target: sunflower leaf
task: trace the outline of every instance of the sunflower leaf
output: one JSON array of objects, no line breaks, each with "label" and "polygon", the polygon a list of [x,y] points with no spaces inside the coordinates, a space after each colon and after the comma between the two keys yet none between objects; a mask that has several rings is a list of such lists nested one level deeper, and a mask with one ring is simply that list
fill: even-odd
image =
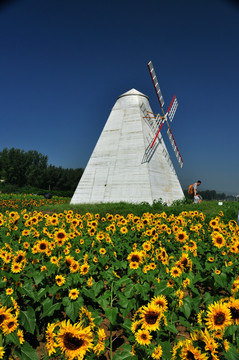
[{"label": "sunflower leaf", "polygon": [[215,283],[216,283],[220,286],[225,289],[227,286],[228,285],[227,276],[226,274],[222,272],[221,274],[217,275],[216,274],[214,275]]},{"label": "sunflower leaf", "polygon": [[22,285],[23,286],[19,288],[19,292],[20,292],[24,295],[26,295],[33,299],[33,300],[37,301],[37,297],[35,291],[32,289],[34,289],[34,285],[32,281],[27,281],[26,283]]},{"label": "sunflower leaf", "polygon": [[115,325],[117,323],[116,319],[117,321],[118,308],[116,307],[112,308],[105,309],[105,314],[108,319],[112,325]]},{"label": "sunflower leaf", "polygon": [[26,330],[32,334],[33,334],[36,326],[36,322],[35,313],[34,309],[30,306],[29,305],[27,311],[20,311],[19,319],[21,324],[25,329]]},{"label": "sunflower leaf", "polygon": [[232,345],[230,345],[230,349],[225,353],[225,358],[228,360],[239,360],[239,354],[236,348],[237,347],[235,347]]},{"label": "sunflower leaf", "polygon": [[61,306],[61,302],[53,304],[53,299],[51,299],[47,298],[47,299],[43,301],[43,312],[41,316],[41,318],[43,318],[47,316],[52,316],[54,314],[55,310],[59,310]]},{"label": "sunflower leaf", "polygon": [[169,324],[166,326],[166,330],[167,330],[172,333],[177,334],[178,332],[177,327],[176,329],[175,325],[171,324]]},{"label": "sunflower leaf", "polygon": [[180,308],[180,309],[186,317],[188,319],[191,313],[192,309],[192,307],[190,299],[189,300],[186,296],[183,303],[183,304]]},{"label": "sunflower leaf", "polygon": [[129,345],[125,345],[125,346],[120,348],[115,354],[113,357],[113,360],[132,360],[137,359],[137,357],[132,355],[131,350],[131,346]]},{"label": "sunflower leaf", "polygon": [[38,302],[40,300],[42,296],[46,294],[47,292],[46,288],[42,288],[38,291],[37,296]]},{"label": "sunflower leaf", "polygon": [[127,307],[125,309],[121,309],[121,313],[123,317],[125,317],[129,314],[131,310],[135,308],[136,300],[134,299],[132,299],[127,302]]},{"label": "sunflower leaf", "polygon": [[36,352],[29,343],[25,341],[22,346],[21,349],[21,360],[39,360],[39,358]]},{"label": "sunflower leaf", "polygon": [[8,343],[12,343],[18,346],[20,345],[19,337],[18,336],[16,332],[12,332],[14,333],[11,333],[7,335],[5,335],[5,338],[4,338],[7,344]]},{"label": "sunflower leaf", "polygon": [[170,359],[171,357],[171,352],[172,350],[171,345],[169,341],[164,341],[166,342],[160,342],[160,344],[162,347],[164,358],[165,359]]},{"label": "sunflower leaf", "polygon": [[94,292],[95,297],[97,297],[101,291],[103,289],[104,285],[103,281],[97,281],[99,282],[95,282],[92,286],[92,289]]},{"label": "sunflower leaf", "polygon": [[34,280],[35,284],[38,285],[45,277],[45,275],[42,271],[41,273],[34,275],[33,279],[34,277]]},{"label": "sunflower leaf", "polygon": [[80,308],[78,303],[74,301],[73,301],[69,303],[68,306],[65,307],[65,311],[68,316],[72,321],[73,322],[75,322],[78,316],[79,312],[79,308]]}]

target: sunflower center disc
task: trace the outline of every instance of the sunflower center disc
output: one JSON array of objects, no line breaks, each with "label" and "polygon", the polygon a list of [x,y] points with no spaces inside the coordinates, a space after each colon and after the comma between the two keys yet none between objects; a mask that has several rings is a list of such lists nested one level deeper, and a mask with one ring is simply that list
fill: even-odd
[{"label": "sunflower center disc", "polygon": [[83,340],[73,336],[69,333],[66,333],[64,337],[64,345],[67,349],[72,350],[76,350],[82,346],[84,342]]}]

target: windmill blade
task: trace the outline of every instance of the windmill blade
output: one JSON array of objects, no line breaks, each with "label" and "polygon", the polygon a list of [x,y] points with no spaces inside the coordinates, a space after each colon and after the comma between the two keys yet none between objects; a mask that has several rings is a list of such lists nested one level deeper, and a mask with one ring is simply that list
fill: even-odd
[{"label": "windmill blade", "polygon": [[162,107],[163,109],[164,101],[159,85],[157,78],[152,62],[150,61],[147,66],[148,66],[149,71],[155,88],[160,105],[161,109]]},{"label": "windmill blade", "polygon": [[182,168],[183,164],[183,160],[176,143],[174,137],[170,128],[168,128],[167,133],[168,136],[173,149],[176,157],[181,168]]},{"label": "windmill blade", "polygon": [[159,128],[153,141],[151,145],[151,149],[153,147],[156,140],[158,136],[163,125],[163,122],[162,122]]},{"label": "windmill blade", "polygon": [[171,122],[172,122],[173,119],[176,112],[178,106],[178,102],[176,97],[174,96],[169,107],[167,111],[168,116]]}]

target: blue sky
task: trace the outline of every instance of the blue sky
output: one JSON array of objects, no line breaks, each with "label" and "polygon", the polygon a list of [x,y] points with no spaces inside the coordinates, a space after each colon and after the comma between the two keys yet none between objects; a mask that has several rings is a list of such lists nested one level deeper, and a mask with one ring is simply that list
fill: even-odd
[{"label": "blue sky", "polygon": [[239,132],[238,102],[239,98],[239,8],[236,2],[223,0],[150,0],[92,1],[70,0],[18,0],[4,3],[0,10],[0,127],[0,149],[16,147],[25,151],[34,150],[48,156],[48,163],[65,168],[85,168],[111,110],[119,95],[133,88],[149,96],[150,103],[154,112],[159,112],[159,105],[147,67],[148,62],[152,59],[167,108],[175,93],[179,106],[171,127],[184,161],[183,169],[179,167],[166,134],[166,126],[162,133],[183,189],[198,179],[202,180],[201,190],[209,189],[229,193],[239,194],[238,138]]}]

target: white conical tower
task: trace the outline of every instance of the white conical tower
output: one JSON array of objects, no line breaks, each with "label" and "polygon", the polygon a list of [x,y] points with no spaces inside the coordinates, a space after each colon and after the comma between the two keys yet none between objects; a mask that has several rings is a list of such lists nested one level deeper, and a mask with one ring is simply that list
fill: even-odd
[{"label": "white conical tower", "polygon": [[147,96],[134,89],[133,89],[119,96],[114,106],[105,125],[79,183],[71,200],[71,204],[88,203],[95,203],[118,202],[123,201],[133,203],[147,202],[151,204],[155,201],[161,200],[166,203],[171,204],[173,200],[183,199],[184,195],[161,134],[158,137],[154,152],[149,156],[146,149],[150,147],[150,144],[155,135],[150,125],[149,120],[145,118],[142,109],[152,112]]}]

